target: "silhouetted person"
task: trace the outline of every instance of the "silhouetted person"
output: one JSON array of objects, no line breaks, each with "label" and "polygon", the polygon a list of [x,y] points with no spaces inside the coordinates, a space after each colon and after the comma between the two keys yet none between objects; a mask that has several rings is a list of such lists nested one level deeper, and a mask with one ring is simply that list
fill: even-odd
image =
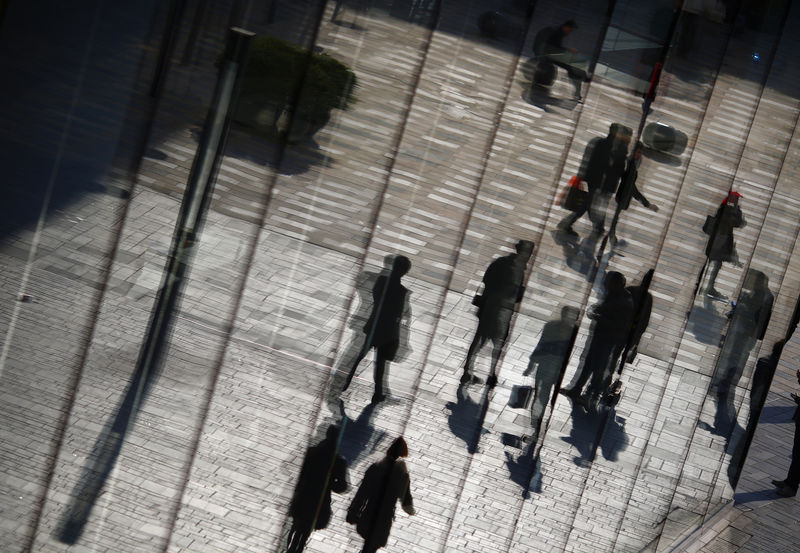
[{"label": "silhouetted person", "polygon": [[[658,207],[648,201],[636,186],[636,182],[638,175],[638,170],[644,150],[644,146],[641,142],[637,142],[632,155],[623,174],[618,188],[615,197],[617,205],[617,212],[620,213],[628,209],[632,200],[635,199],[644,205],[644,207],[656,212],[658,211]],[[616,231],[617,217],[610,228],[609,239],[613,250],[617,243]]]},{"label": "silhouetted person", "polygon": [[[590,308],[588,316],[593,320],[589,341],[580,371],[570,387],[562,389],[561,393],[588,406],[593,406],[598,402],[604,390],[603,386],[608,378],[613,355],[627,340],[633,316],[633,301],[625,286],[625,277],[619,272],[611,271],[606,274],[604,281],[605,296],[601,301]],[[582,390],[591,377],[591,381],[586,391],[586,396],[581,396]]]},{"label": "silhouetted person", "polygon": [[287,553],[298,553],[302,552],[310,535],[313,530],[327,527],[331,517],[331,492],[342,493],[348,490],[347,466],[344,458],[338,454],[337,445],[340,427],[332,425],[327,430],[325,439],[315,446],[310,447],[306,454],[290,507],[292,521],[287,544]]},{"label": "silhouetted person", "polygon": [[654,274],[654,269],[650,269],[644,275],[641,282],[637,285],[628,286],[626,289],[631,296],[633,303],[633,314],[630,332],[624,348],[624,362],[632,363],[638,352],[638,346],[642,336],[648,327],[652,309],[653,297],[649,290],[650,285]]},{"label": "silhouetted person", "polygon": [[567,234],[576,235],[572,226],[587,210],[595,233],[600,235],[605,231],[604,226],[606,211],[611,195],[615,193],[624,170],[627,153],[627,146],[630,141],[631,131],[617,122],[610,125],[608,135],[603,138],[594,138],[586,146],[578,176],[587,183],[588,197],[583,209],[572,212],[561,220],[558,225],[559,229]]},{"label": "silhouetted person", "polygon": [[572,339],[579,314],[579,309],[569,306],[564,306],[561,310],[561,318],[553,321],[546,323],[536,347],[531,354],[528,366],[523,374],[527,376],[535,370],[535,383],[534,398],[531,405],[531,423],[533,428],[534,436],[538,436],[545,407],[550,400],[552,393],[562,376],[572,343]]},{"label": "silhouetted person", "polygon": [[733,233],[733,229],[744,227],[746,223],[739,205],[741,194],[731,191],[716,211],[710,231],[710,236],[706,248],[706,254],[709,266],[709,277],[705,292],[711,297],[721,299],[726,297],[714,288],[716,279],[723,262],[738,263]]},{"label": "silhouetted person", "polygon": [[376,348],[376,354],[374,375],[375,391],[371,401],[378,403],[386,398],[384,386],[386,363],[393,360],[400,346],[401,328],[406,320],[410,318],[410,311],[407,307],[408,290],[401,284],[401,278],[410,270],[411,264],[406,256],[396,256],[390,274],[378,277],[373,290],[373,310],[364,328],[366,335],[364,346],[355,360],[344,386],[343,391],[348,388],[358,366],[371,348]]},{"label": "silhouetted person", "polygon": [[[786,478],[781,481],[773,480],[772,483],[778,488],[777,495],[784,497],[791,497],[796,495],[800,481],[800,400],[797,396],[793,395],[793,399],[798,405],[795,411],[793,418],[795,425],[794,438],[792,452],[792,460]],[[799,384],[800,382],[800,370],[798,370],[796,376]]]},{"label": "silhouetted person", "polygon": [[559,25],[543,29],[537,33],[534,43],[534,53],[543,57],[549,62],[566,70],[574,89],[574,96],[576,100],[581,100],[581,91],[582,83],[589,80],[587,72],[578,65],[586,65],[586,60],[580,58],[579,53],[577,49],[564,46],[563,42],[566,37],[579,27],[574,20],[569,20]]},{"label": "silhouetted person", "polygon": [[715,432],[725,435],[730,431],[735,420],[736,412],[734,404],[735,389],[740,380],[749,355],[758,340],[763,339],[771,314],[774,298],[768,287],[768,277],[761,271],[750,269],[747,273],[739,298],[730,314],[731,319],[727,334],[717,364],[717,371],[714,376],[713,387],[716,393],[717,409],[715,417]]},{"label": "silhouetted person", "polygon": [[365,541],[361,553],[374,553],[378,549],[386,545],[395,514],[395,506],[399,499],[404,511],[411,515],[415,514],[412,496],[410,492],[410,479],[406,464],[399,458],[408,456],[407,444],[401,436],[393,441],[385,457],[368,468],[347,513],[347,522],[356,525],[357,532]]},{"label": "silhouetted person", "polygon": [[483,280],[484,288],[478,307],[478,328],[467,353],[461,383],[480,382],[480,379],[472,375],[474,358],[487,341],[491,339],[493,346],[491,364],[487,385],[492,388],[496,383],[496,366],[508,335],[511,318],[516,306],[522,299],[524,292],[523,281],[527,264],[534,247],[533,242],[522,240],[515,245],[516,253],[501,257],[493,261],[484,273]]}]

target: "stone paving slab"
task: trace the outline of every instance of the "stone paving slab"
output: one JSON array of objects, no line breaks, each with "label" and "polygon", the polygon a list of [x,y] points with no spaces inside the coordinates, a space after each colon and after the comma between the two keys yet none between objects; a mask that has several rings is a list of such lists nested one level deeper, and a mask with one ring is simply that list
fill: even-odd
[{"label": "stone paving slab", "polygon": [[[625,372],[626,393],[617,415],[626,419],[623,439],[616,419],[602,429],[600,455],[590,467],[574,463],[581,449],[568,443],[576,416],[568,402],[557,401],[541,455],[540,489],[525,501],[517,478],[526,468],[498,438],[503,431],[522,431],[526,417],[505,407],[511,385],[516,383],[544,324],[564,301],[584,308],[596,295],[585,276],[564,263],[562,249],[547,232],[561,215],[552,203],[567,177],[575,172],[584,144],[619,119],[635,127],[640,101],[601,81],[593,84],[583,105],[540,109],[519,94],[522,61],[477,41],[473,27],[458,35],[434,33],[426,54],[428,32],[375,14],[363,16],[372,37],[360,46],[356,33],[341,28],[331,41],[378,77],[395,70],[406,92],[374,78],[357,108],[321,134],[319,148],[349,162],[347,168],[325,165],[298,176],[279,174],[262,229],[258,220],[274,170],[232,155],[224,161],[220,189],[201,241],[165,371],[154,386],[122,450],[108,488],[90,517],[83,546],[109,550],[275,550],[286,525],[286,510],[306,445],[324,424],[342,416],[327,409],[333,368],[344,366],[345,345],[358,338],[356,284],[366,271],[379,271],[385,254],[402,251],[412,255],[412,350],[408,358],[390,368],[390,388],[397,399],[379,408],[369,423],[383,439],[354,440],[350,479],[355,484],[391,436],[405,432],[413,449],[410,464],[419,517],[398,516],[389,550],[585,550],[631,550],[658,537],[665,514],[677,506],[707,506],[715,475],[708,462],[723,451],[696,427],[697,418],[711,413],[705,398],[716,348],[684,330],[693,300],[689,291],[703,244],[696,230],[707,209],[739,174],[735,159],[717,160],[710,152],[723,123],[740,130],[762,105],[751,84],[728,78],[711,85],[665,88],[664,113],[693,123],[702,141],[679,165],[646,165],[643,176],[664,210],[657,218],[631,212],[622,229],[631,236],[629,252],[609,265],[633,276],[658,258],[657,307],[646,347],[636,366]],[[13,436],[33,436],[20,444],[35,459],[63,416],[70,415],[37,533],[36,550],[62,550],[52,537],[98,436],[123,392],[159,281],[179,194],[195,147],[189,127],[170,135],[142,167],[142,184],[132,200],[86,360],[78,364],[95,292],[104,282],[100,272],[110,230],[104,220],[119,215],[119,202],[102,195],[87,216],[80,205],[46,223],[27,290],[43,297],[41,304],[15,304],[9,293],[3,316],[20,321],[5,377],[31,399],[9,393],[2,406],[15,416]],[[456,397],[457,377],[475,322],[469,301],[489,260],[509,249],[521,232],[537,239],[538,251],[526,294],[501,366],[501,382],[480,422],[480,389]],[[335,517],[329,529],[313,534],[308,551],[353,551],[361,542],[342,519],[348,496],[334,498]],[[751,173],[753,224],[741,236],[742,251],[769,250],[771,236],[757,236],[758,220],[773,206],[759,188],[770,189],[776,173]],[[8,494],[40,492],[45,464],[25,466],[3,452]],[[347,415],[360,419],[371,393],[369,358],[344,402]],[[17,262],[3,278],[19,283],[32,242],[30,233],[24,232],[5,259]],[[779,336],[797,292],[797,280],[784,282],[771,336]],[[6,543],[16,543],[36,505],[29,500],[3,520],[16,521]],[[766,219],[790,237],[797,232],[789,209]],[[755,159],[761,139],[737,134],[735,144]],[[407,113],[406,132],[392,143],[390,130],[364,136],[380,121],[396,131]],[[667,109],[674,89],[694,95],[694,104]],[[567,376],[576,370],[589,324],[584,320]],[[774,107],[787,121],[798,109],[777,94]],[[451,26],[466,18],[448,3],[442,21]],[[399,51],[391,46],[415,34],[418,50]],[[772,148],[797,151],[786,129]],[[486,140],[498,106],[503,110],[495,140]],[[719,281],[734,291],[741,273],[732,270]],[[722,121],[703,118],[704,101],[724,115]],[[545,17],[558,22],[569,6],[552,6]],[[81,372],[51,373],[64,358]],[[78,374],[75,401],[69,408],[64,394]],[[650,223],[669,220],[668,209],[678,214],[665,232]],[[776,248],[775,270],[785,267],[788,257]],[[476,432],[481,438],[474,456],[466,448]],[[47,347],[30,348],[28,336],[38,336]],[[241,285],[245,284],[241,308],[232,312]],[[409,99],[417,70],[424,80]],[[615,460],[605,453],[627,443]],[[42,377],[52,397],[40,397]],[[786,167],[778,185],[794,178]],[[485,375],[486,351],[477,366]],[[475,73],[490,81],[477,87]],[[797,201],[789,187],[784,202]],[[664,243],[659,257],[650,245]],[[685,183],[677,199],[675,181]]]}]

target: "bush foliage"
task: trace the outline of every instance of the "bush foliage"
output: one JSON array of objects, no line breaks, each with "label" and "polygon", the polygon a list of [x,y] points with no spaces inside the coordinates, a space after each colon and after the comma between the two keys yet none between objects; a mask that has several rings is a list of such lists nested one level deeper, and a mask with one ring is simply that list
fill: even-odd
[{"label": "bush foliage", "polygon": [[285,106],[293,101],[298,88],[303,83],[295,114],[310,119],[326,118],[332,108],[348,108],[354,101],[354,91],[356,84],[356,76],[347,66],[327,54],[321,53],[312,53],[309,58],[309,51],[277,37],[256,37],[251,47],[250,59],[246,70],[241,92],[252,101],[262,102],[266,106]]}]

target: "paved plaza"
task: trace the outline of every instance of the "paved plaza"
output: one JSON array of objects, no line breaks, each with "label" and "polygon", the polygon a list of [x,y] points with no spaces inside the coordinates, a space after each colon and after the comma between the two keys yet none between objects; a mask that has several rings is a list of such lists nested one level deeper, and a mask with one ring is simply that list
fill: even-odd
[{"label": "paved plaza", "polygon": [[[56,73],[56,86],[34,80],[4,93],[11,104],[2,127],[11,202],[0,239],[0,326],[4,338],[0,360],[0,550],[9,551],[239,552],[280,551],[289,527],[288,508],[306,450],[334,423],[343,428],[340,452],[349,466],[350,491],[333,497],[331,525],[312,534],[305,551],[358,552],[363,541],[343,518],[357,485],[396,435],[406,436],[416,516],[397,512],[386,552],[631,551],[800,551],[800,508],[794,498],[778,499],[768,481],[784,477],[792,447],[791,398],[800,350],[797,335],[785,350],[736,489],[727,470],[746,422],[752,368],[787,331],[800,289],[798,161],[797,32],[721,39],[719,26],[697,37],[698,57],[669,60],[648,120],[675,126],[690,138],[678,157],[648,150],[639,170],[639,185],[659,212],[635,205],[624,213],[616,233],[626,241],[613,255],[601,245],[585,219],[574,225],[580,239],[566,240],[554,230],[564,213],[556,198],[579,166],[585,145],[616,121],[637,130],[642,113],[642,96],[620,85],[611,70],[599,72],[578,104],[563,73],[546,97],[530,88],[532,32],[587,10],[574,44],[590,52],[603,19],[583,2],[538,1],[529,33],[497,41],[480,36],[475,22],[491,2],[409,2],[406,20],[377,2],[368,11],[345,9],[339,23],[330,21],[334,2],[327,3],[314,45],[351,66],[359,79],[355,106],[338,111],[314,138],[286,147],[233,125],[161,370],[140,380],[132,377],[171,247],[173,230],[216,77],[215,63],[229,20],[229,3],[212,3],[187,63],[173,61],[161,100],[147,96],[156,36],[146,38],[150,17],[162,16],[165,8],[149,2],[116,11],[101,1],[65,17],[64,59],[35,58]],[[545,326],[567,305],[580,309],[581,323],[564,382],[569,382],[580,365],[591,326],[585,310],[599,299],[604,272],[615,269],[637,282],[648,268],[655,268],[653,314],[635,362],[624,367],[620,404],[599,416],[558,395],[534,444],[511,443],[532,431],[529,411],[508,406],[513,387],[532,383],[523,373]],[[709,389],[731,305],[695,293],[707,239],[699,229],[732,184],[741,191],[748,224],[735,233],[742,266],[725,265],[717,282],[724,294],[736,299],[748,267],[767,271],[776,300],[766,335],[753,349],[735,396],[739,425],[731,436],[713,432],[716,405]],[[477,319],[472,301],[487,265],[523,238],[537,244],[494,388],[458,385]],[[407,255],[413,266],[402,282],[411,291],[409,339],[388,371],[389,400],[371,405],[373,354],[365,358],[351,388],[340,394],[343,376],[361,346],[374,281],[394,254]],[[315,23],[311,1],[279,6],[273,23],[255,10],[248,13],[254,31],[303,41]],[[6,67],[34,78],[37,66],[4,57]],[[476,373],[487,378],[489,346],[478,355]],[[793,5],[785,22],[787,30],[800,26],[800,6]],[[136,417],[120,417],[127,397],[136,404]],[[765,52],[762,66],[753,61],[753,47]]]}]

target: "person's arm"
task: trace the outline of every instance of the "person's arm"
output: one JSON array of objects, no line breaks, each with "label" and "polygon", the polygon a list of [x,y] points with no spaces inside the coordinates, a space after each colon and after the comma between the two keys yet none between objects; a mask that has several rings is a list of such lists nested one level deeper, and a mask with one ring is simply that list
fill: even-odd
[{"label": "person's arm", "polygon": [[658,211],[658,207],[648,201],[635,184],[632,185],[633,196],[636,200],[643,204],[644,207],[653,211],[656,212]]}]

